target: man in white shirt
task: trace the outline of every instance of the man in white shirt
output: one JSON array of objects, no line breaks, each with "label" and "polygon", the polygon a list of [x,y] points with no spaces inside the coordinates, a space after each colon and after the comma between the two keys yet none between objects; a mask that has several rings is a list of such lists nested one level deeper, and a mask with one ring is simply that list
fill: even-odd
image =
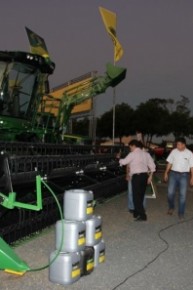
[{"label": "man in white shirt", "polygon": [[168,214],[172,216],[175,206],[175,197],[177,188],[179,193],[178,206],[178,215],[180,219],[184,218],[186,199],[187,188],[188,186],[189,174],[191,173],[190,181],[190,185],[193,185],[193,154],[190,150],[186,148],[186,142],[185,138],[181,137],[176,140],[176,148],[172,150],[166,160],[168,163],[164,175],[164,181],[167,182],[168,180],[168,207],[169,205]]}]

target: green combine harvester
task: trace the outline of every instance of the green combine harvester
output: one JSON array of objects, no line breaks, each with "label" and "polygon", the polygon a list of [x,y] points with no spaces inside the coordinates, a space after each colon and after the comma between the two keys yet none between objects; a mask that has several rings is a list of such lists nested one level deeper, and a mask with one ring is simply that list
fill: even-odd
[{"label": "green combine harvester", "polygon": [[[0,230],[0,256],[3,266],[0,262],[0,269],[10,268],[15,271],[20,269],[19,260],[14,267],[14,263],[17,259],[8,245],[22,238],[30,235],[56,222],[59,218],[59,213],[55,200],[45,185],[41,186],[41,195],[37,186],[37,175],[41,180],[45,180],[55,193],[58,200],[62,205],[64,190],[79,188],[93,191],[95,199],[101,201],[124,190],[126,186],[124,169],[118,167],[115,159],[116,147],[101,148],[96,146],[72,145],[63,145],[64,133],[74,106],[88,99],[103,93],[110,87],[114,87],[124,80],[126,75],[126,69],[115,66],[107,63],[105,76],[96,76],[82,87],[78,87],[74,92],[70,91],[65,93],[57,99],[50,94],[48,77],[54,72],[55,65],[50,58],[44,40],[26,27],[26,29],[31,46],[31,52],[9,51],[0,51],[0,173],[0,217],[1,221]],[[58,112],[54,115],[44,109],[43,103],[45,95],[48,100],[51,108],[53,103],[57,103]],[[42,206],[36,206],[37,194],[41,200]],[[28,268],[21,261],[21,269]]]},{"label": "green combine harvester", "polygon": [[[0,51],[0,140],[5,141],[39,142],[62,143],[62,134],[64,134],[73,108],[77,105],[106,91],[107,88],[114,87],[124,79],[126,74],[126,69],[107,64],[105,76],[100,76],[92,77],[89,81],[78,84],[71,90],[67,90],[59,99],[52,96],[49,90],[48,76],[54,72],[55,65],[50,59],[48,53],[44,56],[32,53],[22,52],[16,52]],[[28,33],[29,39],[36,37],[38,46],[41,40],[41,45],[45,41],[26,27]],[[52,107],[57,107],[57,114],[52,115]],[[39,46],[39,50],[36,48],[35,52],[40,50],[41,46]],[[44,43],[45,51],[47,50]]]}]

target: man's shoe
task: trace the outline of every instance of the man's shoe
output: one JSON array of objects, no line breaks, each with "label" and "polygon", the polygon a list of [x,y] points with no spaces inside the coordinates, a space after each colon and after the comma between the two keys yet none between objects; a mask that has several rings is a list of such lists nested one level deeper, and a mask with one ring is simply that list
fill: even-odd
[{"label": "man's shoe", "polygon": [[147,221],[147,217],[143,217],[143,218],[139,216],[139,217],[136,218],[135,221]]},{"label": "man's shoe", "polygon": [[172,209],[168,209],[167,215],[168,214],[169,215],[173,215],[174,210]]},{"label": "man's shoe", "polygon": [[138,218],[139,216],[139,214],[135,212],[135,211],[134,209],[133,216],[134,218]]},{"label": "man's shoe", "polygon": [[132,215],[134,213],[134,209],[130,209],[128,210]]},{"label": "man's shoe", "polygon": [[184,220],[184,215],[179,215],[179,220],[182,221]]}]

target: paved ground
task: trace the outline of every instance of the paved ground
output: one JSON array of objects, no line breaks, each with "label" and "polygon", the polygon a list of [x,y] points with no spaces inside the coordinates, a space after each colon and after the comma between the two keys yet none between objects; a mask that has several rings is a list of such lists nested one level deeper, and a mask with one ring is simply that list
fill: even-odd
[{"label": "paved ground", "polygon": [[[166,215],[167,208],[166,199],[166,186],[161,183],[158,187],[158,195],[156,199],[148,199],[147,206],[148,222],[134,222],[132,216],[128,212],[126,207],[127,201],[126,193],[117,196],[104,204],[97,206],[95,213],[101,215],[103,219],[103,234],[106,244],[106,262],[102,264],[97,268],[89,276],[84,276],[78,281],[72,285],[66,286],[57,285],[49,282],[48,275],[48,269],[37,272],[28,272],[22,277],[11,275],[0,271],[0,290],[60,290],[64,289],[69,290],[111,290],[115,289],[124,290],[193,290],[193,276],[192,272],[193,266],[193,190],[189,188],[187,202],[186,218],[184,222],[179,222],[176,212],[173,216]],[[47,264],[49,255],[53,250],[55,246],[55,237],[54,226],[52,228],[30,241],[25,242],[24,244],[15,248],[15,252],[33,268],[39,267]]]}]

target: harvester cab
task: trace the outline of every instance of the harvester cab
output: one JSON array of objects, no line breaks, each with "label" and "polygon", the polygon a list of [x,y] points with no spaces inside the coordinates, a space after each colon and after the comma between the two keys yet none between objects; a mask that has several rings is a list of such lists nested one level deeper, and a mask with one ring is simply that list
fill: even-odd
[{"label": "harvester cab", "polygon": [[38,137],[38,135],[42,134],[42,130],[36,130],[37,114],[43,94],[47,93],[48,81],[48,77],[54,70],[55,65],[42,56],[24,52],[0,51],[0,140],[17,141],[33,141],[33,138]]}]

